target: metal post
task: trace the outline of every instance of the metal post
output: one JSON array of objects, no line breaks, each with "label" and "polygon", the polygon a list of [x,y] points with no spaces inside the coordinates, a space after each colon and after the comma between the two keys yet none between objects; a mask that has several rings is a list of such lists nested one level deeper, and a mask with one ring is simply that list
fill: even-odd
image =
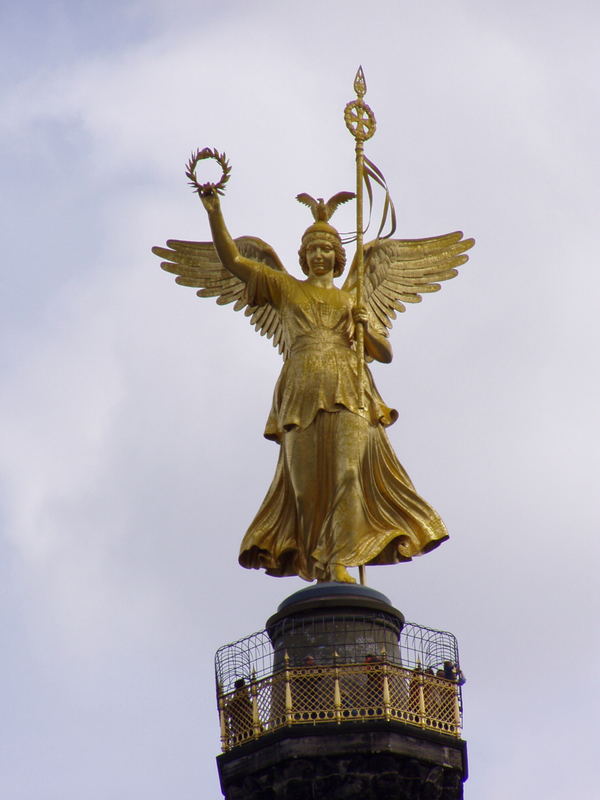
[{"label": "metal post", "polygon": [[425,726],[426,707],[425,706],[424,683],[425,679],[423,673],[419,670],[418,677],[418,688],[419,710],[419,719],[421,727]]},{"label": "metal post", "polygon": [[284,655],[284,661],[285,699],[285,704],[286,720],[288,725],[292,725],[292,695],[290,683],[289,656],[287,650]]},{"label": "metal post", "polygon": [[386,720],[389,720],[391,717],[391,706],[389,686],[389,669],[386,658],[383,663],[383,699],[384,711]]},{"label": "metal post", "polygon": [[261,728],[258,705],[258,692],[256,678],[256,674],[253,670],[251,681],[252,716],[254,738],[260,737]]},{"label": "metal post", "polygon": [[456,728],[455,732],[458,737],[460,735],[461,723],[460,695],[460,688],[456,684],[454,694],[454,717]]},{"label": "metal post", "polygon": [[334,704],[336,721],[341,723],[341,694],[339,678],[339,669],[337,661],[339,654],[334,652],[335,677],[334,678]]},{"label": "metal post", "polygon": [[227,723],[225,711],[225,702],[222,690],[222,686],[219,682],[217,686],[218,705],[219,713],[221,746],[223,753],[229,749],[228,744],[229,737],[228,734]]}]

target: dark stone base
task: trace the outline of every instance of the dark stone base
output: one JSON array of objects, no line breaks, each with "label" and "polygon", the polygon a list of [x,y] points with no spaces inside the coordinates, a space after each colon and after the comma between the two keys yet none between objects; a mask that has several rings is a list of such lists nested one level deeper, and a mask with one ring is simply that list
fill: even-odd
[{"label": "dark stone base", "polygon": [[467,775],[466,742],[436,733],[420,731],[398,723],[379,722],[366,724],[347,723],[336,726],[303,726],[282,730],[219,756],[217,760],[222,790],[226,800],[460,800],[464,797],[462,787]]}]

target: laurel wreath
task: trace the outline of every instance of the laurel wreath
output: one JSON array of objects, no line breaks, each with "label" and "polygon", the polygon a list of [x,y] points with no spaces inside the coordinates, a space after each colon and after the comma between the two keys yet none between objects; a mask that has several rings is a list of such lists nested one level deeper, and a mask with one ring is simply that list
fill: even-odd
[{"label": "laurel wreath", "polygon": [[[206,147],[201,150],[199,149],[192,154],[186,166],[186,176],[189,180],[189,183],[200,196],[213,192],[222,195],[224,194],[224,187],[229,179],[231,171],[231,167],[226,157],[225,153],[219,153],[216,148],[211,149]],[[221,168],[222,172],[220,180],[216,183],[209,182],[201,184],[197,181],[196,174],[196,168],[199,162],[209,158],[215,159]]]}]

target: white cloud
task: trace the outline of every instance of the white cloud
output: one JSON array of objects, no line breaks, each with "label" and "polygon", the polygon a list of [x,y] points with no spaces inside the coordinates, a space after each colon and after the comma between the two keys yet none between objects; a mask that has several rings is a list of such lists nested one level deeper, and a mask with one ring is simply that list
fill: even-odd
[{"label": "white cloud", "polygon": [[[402,413],[391,435],[401,460],[423,494],[442,511],[454,538],[436,553],[404,567],[369,569],[369,579],[415,620],[457,632],[469,678],[465,694],[473,776],[468,791],[492,798],[499,768],[492,757],[518,727],[521,744],[501,766],[516,798],[530,796],[520,752],[527,751],[542,773],[551,742],[536,739],[541,727],[551,728],[547,707],[562,708],[567,722],[589,697],[548,677],[549,665],[566,675],[574,664],[584,686],[597,654],[586,633],[594,623],[595,492],[598,382],[594,369],[598,278],[594,270],[598,111],[586,98],[594,64],[579,72],[596,12],[567,24],[572,37],[566,42],[556,11],[550,10],[535,41],[524,34],[531,7],[497,7],[489,18],[473,3],[412,8],[382,2],[364,24],[359,3],[316,4],[297,11],[282,3],[226,4],[210,14],[196,3],[155,3],[126,9],[141,16],[152,33],[90,54],[72,49],[61,66],[38,64],[6,97],[0,132],[9,189],[1,202],[11,229],[4,242],[7,275],[0,461],[6,562],[12,565],[8,606],[26,621],[25,633],[16,633],[11,665],[21,723],[15,723],[15,740],[39,755],[44,751],[44,711],[64,748],[80,753],[82,766],[67,787],[60,757],[48,755],[46,781],[61,800],[87,791],[92,763],[77,742],[78,704],[88,708],[99,730],[87,742],[115,766],[93,791],[104,795],[141,780],[143,762],[160,764],[144,794],[159,797],[181,772],[197,795],[198,733],[187,702],[211,715],[211,662],[214,647],[262,625],[279,600],[298,585],[242,571],[235,564],[238,543],[270,481],[277,449],[260,438],[279,362],[269,344],[255,336],[244,319],[173,284],[149,250],[169,237],[207,238],[202,209],[185,184],[182,168],[191,148],[207,144],[226,150],[234,167],[224,206],[233,233],[256,233],[271,242],[293,270],[299,233],[307,223],[306,211],[292,200],[299,190],[321,195],[352,187],[352,142],[341,121],[358,60],[363,62],[379,127],[369,151],[387,177],[400,215],[399,236],[418,237],[460,227],[479,241],[460,277],[395,323],[393,365],[374,371],[383,396]],[[177,756],[160,761],[162,719],[191,732]],[[40,797],[34,776],[24,780],[13,764],[6,774],[7,796]],[[216,721],[203,743],[201,780],[217,789],[211,758],[217,747]],[[496,688],[508,682],[519,720],[506,713]],[[123,732],[110,729],[117,696],[124,707]],[[32,691],[40,734],[23,720]],[[132,742],[147,728],[141,752]],[[57,696],[70,711],[62,721]],[[350,211],[339,227],[353,225]]]}]

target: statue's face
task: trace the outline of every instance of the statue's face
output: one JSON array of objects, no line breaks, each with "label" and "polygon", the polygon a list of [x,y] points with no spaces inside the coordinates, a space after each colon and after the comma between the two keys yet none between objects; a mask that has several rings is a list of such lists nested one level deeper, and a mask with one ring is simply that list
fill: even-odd
[{"label": "statue's face", "polygon": [[310,238],[306,246],[306,251],[305,258],[309,269],[309,273],[316,276],[322,276],[334,271],[336,256],[333,244],[325,237],[315,235]]}]

